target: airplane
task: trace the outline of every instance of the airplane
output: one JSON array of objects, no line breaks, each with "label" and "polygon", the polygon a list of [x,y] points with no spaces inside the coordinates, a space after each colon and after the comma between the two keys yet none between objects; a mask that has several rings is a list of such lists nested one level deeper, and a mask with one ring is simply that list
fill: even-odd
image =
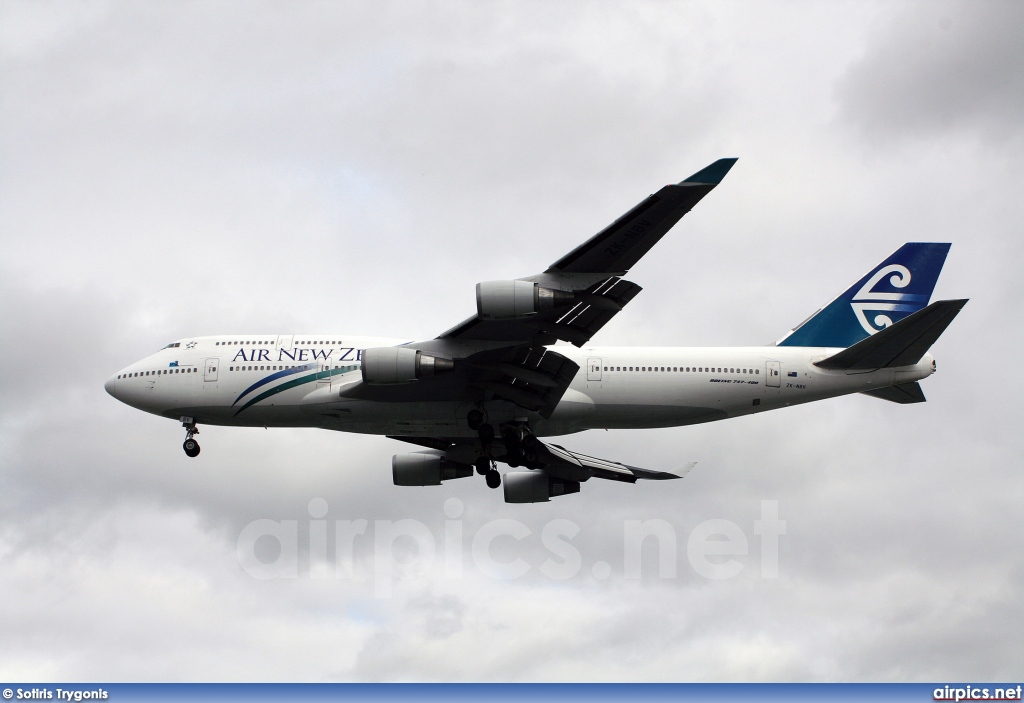
[{"label": "airplane", "polygon": [[[503,485],[506,503],[533,503],[575,493],[590,477],[625,482],[682,478],[693,463],[669,473],[592,457],[541,439],[593,429],[662,428],[717,421],[854,393],[903,404],[926,401],[919,382],[937,370],[930,348],[968,300],[929,300],[951,244],[908,242],[773,345],[729,348],[593,347],[590,340],[642,290],[623,277],[678,221],[719,184],[738,159],[716,161],[681,182],[665,186],[537,275],[476,284],[477,313],[433,339],[415,342],[334,334],[236,334],[182,338],[113,375],[104,385],[109,394],[132,407],[181,422],[187,433],[183,448],[189,458],[199,455],[198,425],[304,427],[384,435],[425,449],[392,456],[392,481],[399,486],[428,486],[481,473],[491,489]],[[500,475],[498,462],[512,469]]]}]

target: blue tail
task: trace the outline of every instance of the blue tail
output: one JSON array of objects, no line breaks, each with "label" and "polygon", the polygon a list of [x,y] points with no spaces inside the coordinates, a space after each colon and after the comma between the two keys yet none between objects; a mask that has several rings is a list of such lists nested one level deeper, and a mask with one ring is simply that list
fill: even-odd
[{"label": "blue tail", "polygon": [[826,347],[849,347],[886,327],[927,306],[950,247],[950,243],[907,243],[869,272],[850,288],[793,330],[776,345],[781,346]]}]

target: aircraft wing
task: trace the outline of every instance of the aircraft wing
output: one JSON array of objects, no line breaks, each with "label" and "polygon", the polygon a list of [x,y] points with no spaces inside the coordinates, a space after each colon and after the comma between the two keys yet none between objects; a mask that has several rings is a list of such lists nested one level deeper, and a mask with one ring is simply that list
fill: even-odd
[{"label": "aircraft wing", "polygon": [[582,347],[618,312],[642,290],[640,286],[622,278],[677,222],[721,181],[735,163],[736,158],[725,158],[715,162],[681,182],[664,187],[638,204],[610,225],[549,266],[543,273],[518,280],[570,294],[561,298],[562,303],[530,315],[503,319],[477,314],[440,335],[439,339],[494,341],[544,346],[560,340]]},{"label": "aircraft wing", "polygon": [[538,462],[551,476],[579,481],[584,481],[591,477],[634,483],[639,479],[652,480],[667,480],[683,478],[696,463],[692,462],[678,469],[678,473],[654,471],[589,456],[568,450],[558,445],[538,442]]},{"label": "aircraft wing", "polygon": [[[537,440],[535,465],[551,476],[557,478],[581,482],[596,478],[632,483],[638,480],[670,480],[684,478],[697,462],[689,462],[671,472],[649,470],[621,463],[593,457],[569,450],[559,445],[547,443]],[[449,453],[460,444],[466,444],[468,440],[427,437],[399,436],[389,436],[389,438]],[[501,439],[497,439],[495,443],[499,458],[503,458],[504,447]]]},{"label": "aircraft wing", "polygon": [[[356,382],[340,392],[346,398],[388,401],[479,400],[498,397],[549,418],[579,368],[577,364],[549,347],[560,340],[582,347],[641,291],[640,286],[622,278],[677,222],[720,182],[737,160],[729,157],[715,162],[677,184],[665,186],[539,274],[520,279],[482,283],[477,286],[478,313],[434,339],[404,346],[454,361],[451,372],[421,379],[415,384],[378,385]],[[308,402],[321,402],[321,397],[310,397]]]}]

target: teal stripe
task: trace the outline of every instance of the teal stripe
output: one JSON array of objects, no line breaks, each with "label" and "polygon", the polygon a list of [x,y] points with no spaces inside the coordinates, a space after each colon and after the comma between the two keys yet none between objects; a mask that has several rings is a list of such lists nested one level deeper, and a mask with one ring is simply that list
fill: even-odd
[{"label": "teal stripe", "polygon": [[[235,414],[236,416],[251,406],[259,402],[286,390],[315,381],[318,377],[323,378],[321,374],[315,372],[311,374],[291,380],[264,392],[257,396],[251,399],[238,410]],[[329,369],[330,376],[347,373],[349,369],[340,368],[338,369]]]}]

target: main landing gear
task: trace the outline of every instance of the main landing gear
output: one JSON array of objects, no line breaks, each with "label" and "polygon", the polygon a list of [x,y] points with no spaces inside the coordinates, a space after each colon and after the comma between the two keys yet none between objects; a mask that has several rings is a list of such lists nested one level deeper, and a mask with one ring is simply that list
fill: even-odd
[{"label": "main landing gear", "polygon": [[[527,423],[519,422],[501,425],[501,444],[504,448],[502,460],[513,468],[521,466],[531,469],[540,468],[538,453],[540,442],[531,431]],[[486,417],[480,409],[473,409],[467,414],[466,421],[470,429],[477,432],[480,440],[481,456],[476,460],[475,465],[478,474],[485,476],[488,486],[493,489],[501,486],[501,476],[496,467],[492,447],[496,435],[494,426],[486,422]]]},{"label": "main landing gear", "polygon": [[477,459],[475,463],[477,473],[484,476],[488,487],[494,489],[500,487],[501,483],[501,475],[497,470],[492,460],[489,457],[485,456]]},{"label": "main landing gear", "polygon": [[481,411],[474,409],[467,414],[467,423],[470,429],[477,431],[480,439],[483,455],[476,460],[475,465],[477,473],[484,476],[489,488],[495,489],[501,486],[501,477],[491,457],[491,444],[494,439],[495,434],[493,426],[485,423],[485,417]]},{"label": "main landing gear", "polygon": [[186,430],[186,438],[183,444],[184,451],[188,457],[193,458],[197,456],[200,452],[200,445],[193,437],[200,432],[195,423],[193,418],[187,417],[181,417],[182,425]]},{"label": "main landing gear", "polygon": [[506,450],[506,462],[513,468],[524,466],[531,469],[536,468],[538,457],[537,452],[538,440],[524,424],[516,427],[508,427],[503,433],[503,439]]}]

